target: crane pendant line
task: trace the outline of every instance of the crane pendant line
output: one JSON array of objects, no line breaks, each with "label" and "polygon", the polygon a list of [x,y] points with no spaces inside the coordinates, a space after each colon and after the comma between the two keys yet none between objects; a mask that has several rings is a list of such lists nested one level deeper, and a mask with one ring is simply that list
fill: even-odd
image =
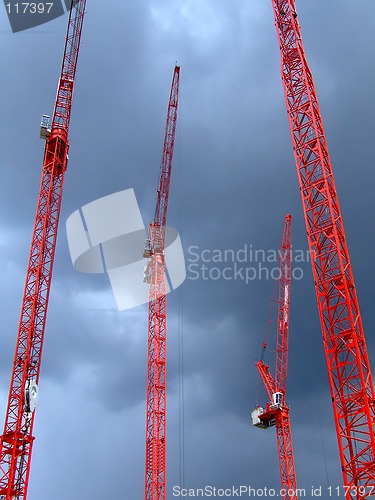
[{"label": "crane pendant line", "polygon": [[346,498],[362,499],[367,497],[371,488],[375,488],[375,438],[374,434],[375,414],[375,395],[369,359],[341,214],[314,82],[306,58],[294,0],[273,0],[272,4],[281,57],[281,73],[304,214],[309,246],[312,257],[312,266],[323,340],[344,485],[348,487]]},{"label": "crane pendant line", "polygon": [[0,444],[0,498],[6,500],[14,499],[25,500],[27,494],[31,456],[34,439],[32,434],[35,412],[45,327],[56,242],[65,171],[67,167],[69,145],[68,134],[75,76],[86,0],[73,1],[69,16],[61,74],[59,81],[51,129],[46,126],[42,127],[41,133],[46,140],[40,187],[33,231],[14,359],[3,435]]},{"label": "crane pendant line", "polygon": [[148,257],[147,273],[150,278],[148,317],[148,357],[146,407],[146,444],[145,487],[144,496],[145,500],[166,500],[166,285],[164,251],[165,231],[175,136],[177,115],[180,72],[180,66],[175,66],[174,71],[169,101],[157,200],[154,220],[149,225],[150,240],[146,240],[144,257]]}]

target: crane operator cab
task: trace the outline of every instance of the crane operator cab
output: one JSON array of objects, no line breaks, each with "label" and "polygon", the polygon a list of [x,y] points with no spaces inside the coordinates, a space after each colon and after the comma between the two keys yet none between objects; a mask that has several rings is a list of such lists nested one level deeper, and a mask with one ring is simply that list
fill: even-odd
[{"label": "crane operator cab", "polygon": [[272,395],[272,403],[270,407],[271,409],[275,409],[282,408],[283,399],[283,395],[282,392],[277,392]]},{"label": "crane operator cab", "polygon": [[152,247],[151,240],[149,239],[145,239],[144,244],[144,248],[143,257],[145,258],[149,258],[152,254]]},{"label": "crane operator cab", "polygon": [[43,115],[41,120],[40,129],[40,138],[45,140],[48,139],[51,133],[51,129],[49,125],[50,117],[47,115]]},{"label": "crane operator cab", "polygon": [[27,380],[26,383],[25,387],[24,400],[24,409],[26,413],[30,413],[33,412],[36,406],[38,395],[38,386],[35,380]]}]

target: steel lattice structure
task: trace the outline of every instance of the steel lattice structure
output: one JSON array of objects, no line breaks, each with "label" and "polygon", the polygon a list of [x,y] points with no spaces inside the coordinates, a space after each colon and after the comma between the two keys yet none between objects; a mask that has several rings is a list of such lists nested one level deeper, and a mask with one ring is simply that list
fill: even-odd
[{"label": "steel lattice structure", "polygon": [[276,432],[280,472],[282,500],[298,500],[295,469],[290,422],[289,408],[286,404],[286,390],[288,363],[288,347],[290,303],[291,267],[291,253],[292,249],[291,236],[291,215],[288,214],[285,218],[280,255],[280,275],[278,293],[278,311],[276,341],[276,353],[275,378],[270,374],[269,367],[262,359],[256,363],[270,401],[265,409],[261,407],[256,408],[253,413],[253,424],[261,428],[276,427]]},{"label": "steel lattice structure", "polygon": [[64,179],[68,158],[68,132],[73,93],[74,81],[81,36],[86,0],[79,0],[74,2],[70,11],[61,74],[59,81],[51,129],[46,132],[46,142],[40,187],[23,298],[6,415],[4,431],[0,445],[0,498],[8,500],[16,498],[20,500],[26,499],[30,469],[31,456],[34,438],[32,434],[35,413],[33,410],[35,405],[39,378],[44,334],[58,226]]},{"label": "steel lattice structure", "polygon": [[367,499],[373,487],[375,492],[375,465],[374,461],[375,439],[374,434],[375,412],[375,396],[370,366],[342,218],[314,83],[306,58],[294,0],[272,0],[281,57],[281,72],[304,213],[309,246],[312,256],[312,266],[321,325],[341,463],[344,485],[348,487],[346,498]]},{"label": "steel lattice structure", "polygon": [[167,115],[166,127],[155,215],[155,219],[149,224],[150,241],[150,247],[145,254],[149,259],[148,265],[150,277],[149,305],[148,314],[148,360],[146,414],[146,454],[145,477],[145,500],[166,500],[166,494],[166,285],[164,251],[166,222],[176,126],[180,72],[180,66],[175,66],[174,71]]}]

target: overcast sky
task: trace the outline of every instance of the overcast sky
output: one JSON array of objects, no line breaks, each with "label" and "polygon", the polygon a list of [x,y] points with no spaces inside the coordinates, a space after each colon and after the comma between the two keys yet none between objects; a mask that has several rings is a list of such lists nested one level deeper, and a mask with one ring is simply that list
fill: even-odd
[{"label": "overcast sky", "polygon": [[[250,412],[256,403],[267,402],[254,366],[261,350],[273,284],[263,276],[246,284],[243,279],[195,279],[190,267],[191,252],[249,248],[278,250],[285,213],[293,214],[293,247],[306,253],[307,242],[279,70],[279,55],[270,0],[145,0],[116,2],[88,0],[76,81],[70,132],[70,159],[66,177],[42,365],[28,500],[65,500],[142,499],[144,482],[147,310],[146,305],[118,313],[107,276],[83,275],[72,268],[65,230],[66,218],[74,211],[93,200],[123,189],[134,188],[146,224],[153,215],[170,85],[176,60],[181,66],[180,102],[168,221],[180,233],[188,268],[186,282],[168,296],[168,416],[167,499],[173,499],[172,486],[184,483],[187,488],[251,485],[261,488],[279,488],[279,473],[274,429],[262,431],[250,426]],[[374,49],[375,21],[374,0],[306,0],[297,4],[307,55],[315,80],[342,210],[371,361],[375,366],[374,271],[373,260],[375,240],[373,230],[375,173],[373,163],[375,101],[372,94],[375,87]],[[0,68],[1,94],[1,260],[0,414],[5,411],[44,147],[38,133],[41,114],[52,114],[65,36],[67,15],[40,27],[13,35],[2,6],[0,28],[3,63]],[[290,407],[298,486],[310,492],[312,487],[342,484],[310,262],[297,264],[304,276],[292,282],[289,370],[287,397]],[[275,356],[272,330],[266,360],[272,363]],[[224,265],[210,262],[206,266],[223,269]],[[276,264],[263,263],[270,271]],[[252,267],[259,263],[249,262],[241,265]]]}]

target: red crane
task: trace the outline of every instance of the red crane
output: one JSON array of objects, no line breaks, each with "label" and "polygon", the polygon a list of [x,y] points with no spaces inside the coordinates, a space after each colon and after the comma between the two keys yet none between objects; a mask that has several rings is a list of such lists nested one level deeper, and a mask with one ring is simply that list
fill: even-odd
[{"label": "red crane", "polygon": [[[252,421],[255,426],[264,429],[275,426],[277,439],[281,484],[282,489],[281,493],[283,500],[298,500],[297,494],[296,477],[290,423],[289,408],[285,403],[288,362],[288,346],[290,299],[291,271],[291,221],[292,217],[288,214],[285,218],[280,255],[280,274],[278,296],[278,312],[276,342],[276,355],[275,378],[270,374],[268,365],[261,359],[256,364],[269,397],[266,409],[258,406],[252,413]],[[263,345],[262,358],[267,345],[266,341]]]},{"label": "red crane", "polygon": [[148,315],[148,361],[146,415],[146,454],[145,477],[145,500],[166,500],[166,494],[166,285],[164,252],[165,232],[175,135],[177,114],[180,73],[180,67],[175,65],[167,114],[166,127],[155,214],[154,220],[149,224],[149,239],[145,243],[144,257],[148,258],[148,263],[145,272],[145,281],[150,284]]},{"label": "red crane", "polygon": [[310,251],[312,256],[312,266],[326,360],[346,498],[362,499],[375,494],[375,464],[374,460],[375,442],[374,430],[375,418],[375,394],[362,323],[342,219],[321,116],[312,75],[306,60],[303,43],[294,0],[272,0],[281,57],[281,72],[290,127]]},{"label": "red crane", "polygon": [[57,94],[51,128],[49,128],[49,118],[44,114],[41,126],[41,137],[46,139],[41,181],[23,298],[4,429],[0,444],[0,499],[5,500],[16,498],[20,500],[26,499],[30,469],[30,463],[34,438],[32,434],[39,379],[44,334],[56,241],[64,178],[68,159],[68,133],[76,68],[81,36],[86,0],[74,1],[70,12],[61,75],[59,80]]}]

